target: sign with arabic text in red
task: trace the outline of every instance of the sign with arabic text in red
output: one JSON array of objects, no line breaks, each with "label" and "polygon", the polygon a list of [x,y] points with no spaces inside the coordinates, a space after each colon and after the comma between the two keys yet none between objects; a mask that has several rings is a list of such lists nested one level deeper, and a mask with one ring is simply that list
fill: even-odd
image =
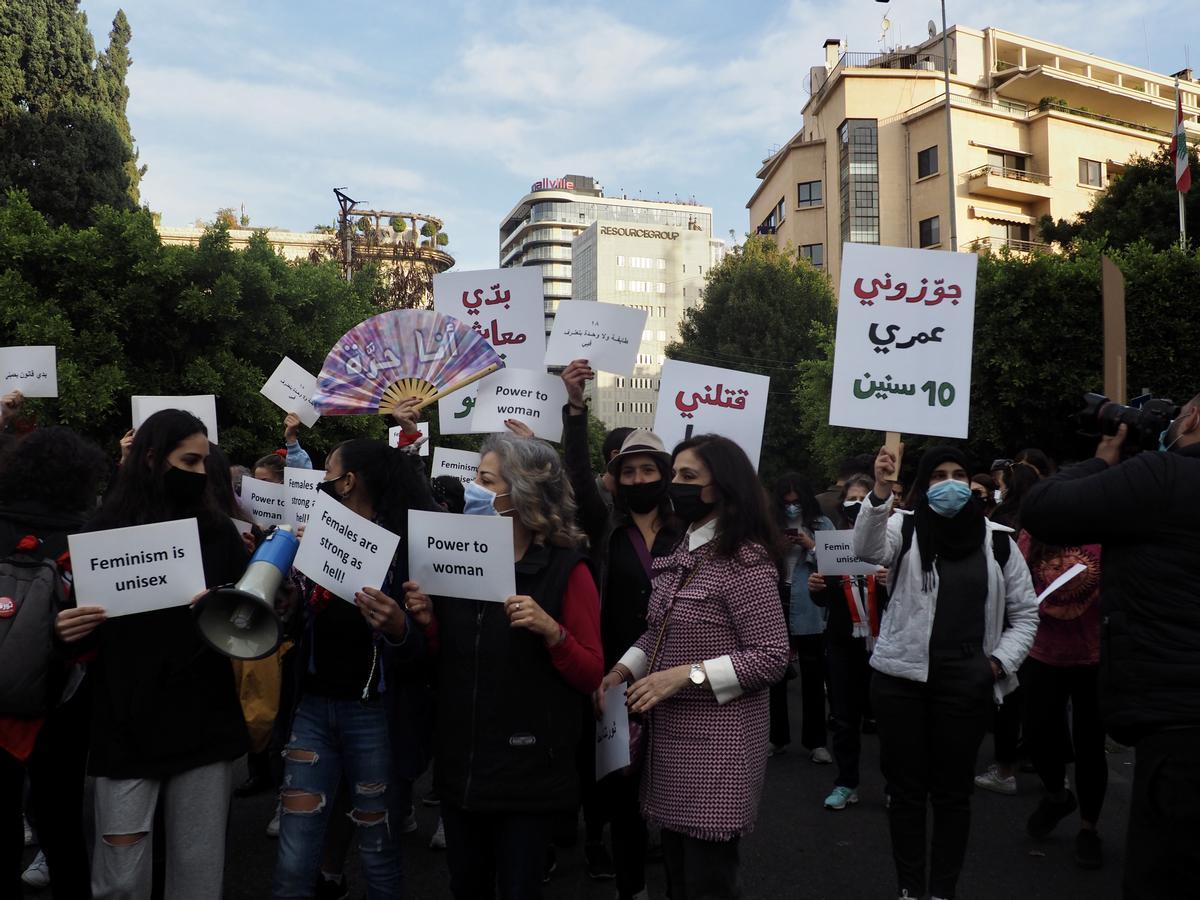
[{"label": "sign with arabic text in red", "polygon": [[717,434],[730,438],[742,448],[756,468],[759,462],[770,378],[761,375],[668,359],[662,366],[654,429],[668,450],[690,437],[705,434]]}]

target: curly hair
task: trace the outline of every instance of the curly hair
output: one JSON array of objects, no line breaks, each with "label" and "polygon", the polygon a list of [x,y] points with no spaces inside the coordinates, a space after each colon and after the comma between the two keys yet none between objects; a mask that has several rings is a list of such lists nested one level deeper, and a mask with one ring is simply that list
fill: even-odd
[{"label": "curly hair", "polygon": [[499,459],[501,476],[507,483],[516,515],[524,526],[545,543],[563,547],[582,548],[586,545],[586,537],[576,524],[576,501],[561,460],[556,451],[544,440],[524,439],[508,434],[494,434],[485,439],[480,451],[481,457],[494,452]]},{"label": "curly hair", "polygon": [[24,501],[39,501],[56,510],[67,512],[79,512],[95,506],[99,484],[107,474],[107,463],[104,453],[97,446],[66,427],[55,426],[34,430],[26,436],[14,440],[5,447],[0,463],[0,504]]}]

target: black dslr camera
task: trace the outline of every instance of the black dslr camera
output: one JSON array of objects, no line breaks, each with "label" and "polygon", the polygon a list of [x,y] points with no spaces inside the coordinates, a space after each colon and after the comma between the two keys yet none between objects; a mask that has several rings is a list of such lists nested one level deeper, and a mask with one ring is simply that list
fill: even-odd
[{"label": "black dslr camera", "polygon": [[1084,396],[1085,408],[1079,415],[1079,422],[1087,436],[1115,435],[1122,422],[1129,427],[1125,445],[1140,450],[1153,450],[1158,448],[1159,436],[1178,414],[1179,406],[1168,399],[1157,398],[1147,400],[1138,407],[1125,406],[1112,401],[1105,395],[1087,392]]}]

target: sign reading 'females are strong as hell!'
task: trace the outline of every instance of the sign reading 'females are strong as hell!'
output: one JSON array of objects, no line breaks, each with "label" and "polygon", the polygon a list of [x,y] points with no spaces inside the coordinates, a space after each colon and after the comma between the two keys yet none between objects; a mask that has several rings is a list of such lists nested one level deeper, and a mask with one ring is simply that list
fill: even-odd
[{"label": "sign reading 'females are strong as hell!'", "polygon": [[727,437],[743,448],[754,467],[758,466],[768,396],[769,378],[765,376],[667,359],[662,368],[654,429],[669,450],[691,436],[714,433]]},{"label": "sign reading 'females are strong as hell!'", "polygon": [[977,257],[973,254],[848,243],[844,244],[829,424],[866,429],[961,438],[967,438]]}]

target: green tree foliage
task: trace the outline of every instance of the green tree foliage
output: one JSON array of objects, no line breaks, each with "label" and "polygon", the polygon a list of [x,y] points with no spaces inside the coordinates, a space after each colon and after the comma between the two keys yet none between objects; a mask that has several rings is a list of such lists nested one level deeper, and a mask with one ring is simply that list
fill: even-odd
[{"label": "green tree foliage", "polygon": [[667,355],[674,359],[768,375],[771,381],[760,467],[765,475],[774,476],[791,469],[808,470],[810,449],[799,426],[794,392],[800,375],[799,362],[819,356],[820,342],[835,318],[834,294],[826,274],[766,238],[752,237],[709,273],[703,304],[685,313],[680,340],[667,347]]},{"label": "green tree foliage", "polygon": [[[1044,240],[1066,245],[1073,241],[1094,242],[1110,247],[1125,247],[1144,239],[1154,249],[1164,250],[1177,245],[1179,240],[1178,207],[1174,162],[1166,145],[1150,157],[1134,157],[1123,171],[1112,179],[1106,190],[1096,195],[1090,208],[1073,221],[1055,220],[1045,215],[1039,223]],[[1200,228],[1200,189],[1194,188],[1185,198],[1188,221]],[[1193,186],[1200,183],[1200,162],[1193,149],[1190,155]]]},{"label": "green tree foliage", "polygon": [[52,223],[90,224],[96,203],[129,210],[138,204],[138,181],[145,168],[139,169],[126,114],[128,94],[124,79],[131,61],[128,50],[131,31],[126,17],[119,10],[113,24],[108,49],[98,57],[84,15],[78,8],[78,0],[6,0],[0,6],[0,191],[16,188],[26,189],[32,202]]}]

